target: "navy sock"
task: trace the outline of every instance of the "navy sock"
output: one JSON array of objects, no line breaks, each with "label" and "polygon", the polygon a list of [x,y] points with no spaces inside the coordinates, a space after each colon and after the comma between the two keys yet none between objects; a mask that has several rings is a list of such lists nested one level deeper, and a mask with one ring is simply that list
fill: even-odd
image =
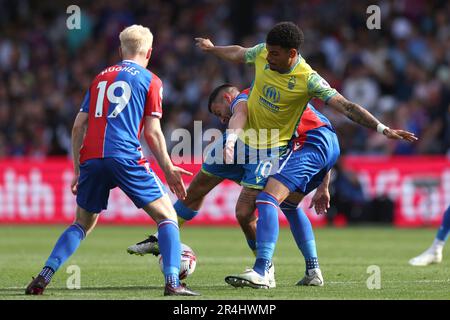
[{"label": "navy sock", "polygon": [[256,204],[258,209],[259,215],[257,223],[256,242],[257,254],[257,258],[253,268],[259,275],[264,275],[268,270],[272,260],[279,231],[278,214],[279,205],[277,200],[269,194],[265,192],[260,192],[256,199]]},{"label": "navy sock", "polygon": [[[163,264],[163,272],[165,276],[166,283],[172,283],[170,284],[175,287],[179,285],[179,273],[181,258],[181,248],[178,225],[174,220],[166,219],[159,222],[158,227],[158,239],[160,251],[162,256]],[[175,274],[175,280],[173,279]]]},{"label": "navy sock", "polygon": [[44,277],[46,283],[49,283],[51,280],[55,272],[52,268],[48,267],[44,267],[40,273],[38,274]]},{"label": "navy sock", "polygon": [[313,269],[319,268],[318,258],[305,258],[306,266],[306,271]]},{"label": "navy sock", "polygon": [[75,252],[86,235],[85,230],[78,223],[74,223],[74,224],[68,227],[61,235],[57,241],[50,255],[45,264],[45,267],[52,269],[54,274],[66,260]]},{"label": "navy sock", "polygon": [[165,279],[166,283],[173,287],[178,287],[180,284],[179,279],[179,275],[175,274],[169,274],[165,276]]}]

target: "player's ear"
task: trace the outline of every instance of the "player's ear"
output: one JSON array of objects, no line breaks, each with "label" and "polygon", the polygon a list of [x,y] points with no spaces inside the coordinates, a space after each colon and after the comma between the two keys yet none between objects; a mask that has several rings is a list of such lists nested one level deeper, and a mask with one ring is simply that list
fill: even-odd
[{"label": "player's ear", "polygon": [[150,48],[147,53],[146,55],[146,59],[150,59],[152,51],[152,48]]},{"label": "player's ear", "polygon": [[123,59],[123,56],[121,47],[119,45],[118,50],[120,59]]},{"label": "player's ear", "polygon": [[226,91],[223,95],[224,99],[229,103],[233,102],[231,101],[233,100],[231,95],[227,92]]},{"label": "player's ear", "polygon": [[289,51],[289,56],[290,58],[294,58],[298,55],[298,51],[295,49],[291,48]]}]

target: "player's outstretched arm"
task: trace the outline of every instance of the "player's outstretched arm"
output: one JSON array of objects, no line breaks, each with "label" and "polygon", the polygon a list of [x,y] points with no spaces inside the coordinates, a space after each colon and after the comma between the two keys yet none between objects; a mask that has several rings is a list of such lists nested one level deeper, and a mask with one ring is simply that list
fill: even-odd
[{"label": "player's outstretched arm", "polygon": [[359,124],[372,129],[376,130],[391,139],[404,140],[411,142],[418,140],[418,138],[413,133],[403,130],[399,130],[391,129],[383,124],[378,120],[369,112],[365,109],[357,104],[350,101],[345,98],[341,94],[337,93],[328,100],[327,104],[347,116],[351,120]]},{"label": "player's outstretched arm", "polygon": [[230,164],[228,163],[233,163],[234,157],[234,152],[235,144],[247,121],[248,109],[246,101],[241,101],[234,106],[233,110],[233,114],[229,121],[227,132],[227,137],[224,152],[224,157],[225,163]]},{"label": "player's outstretched arm", "polygon": [[71,183],[71,190],[73,194],[77,194],[77,185],[80,172],[79,167],[79,161],[80,151],[86,131],[88,122],[88,113],[84,112],[79,112],[74,122],[71,139],[72,143],[72,148],[74,168],[74,176]]},{"label": "player's outstretched arm", "polygon": [[222,59],[230,61],[236,63],[245,63],[245,55],[248,49],[237,45],[223,46],[216,46],[212,43],[210,39],[200,38],[195,38],[196,44],[202,51],[206,52],[211,53]]},{"label": "player's outstretched arm", "polygon": [[164,136],[162,132],[159,118],[151,116],[145,116],[144,135],[147,142],[160,167],[164,172],[169,189],[180,199],[184,199],[186,196],[186,189],[181,174],[192,175],[192,173],[181,168],[173,165],[167,152],[167,148]]}]

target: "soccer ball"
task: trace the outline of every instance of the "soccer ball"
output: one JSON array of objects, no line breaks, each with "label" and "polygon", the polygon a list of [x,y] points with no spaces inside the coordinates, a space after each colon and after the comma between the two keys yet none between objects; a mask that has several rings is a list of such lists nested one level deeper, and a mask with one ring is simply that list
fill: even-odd
[{"label": "soccer ball", "polygon": [[[193,250],[188,246],[184,244],[181,244],[181,261],[180,266],[179,279],[182,280],[186,278],[194,272],[196,267],[196,256]],[[161,271],[162,273],[163,271],[163,262],[162,255],[159,255],[159,263]]]}]

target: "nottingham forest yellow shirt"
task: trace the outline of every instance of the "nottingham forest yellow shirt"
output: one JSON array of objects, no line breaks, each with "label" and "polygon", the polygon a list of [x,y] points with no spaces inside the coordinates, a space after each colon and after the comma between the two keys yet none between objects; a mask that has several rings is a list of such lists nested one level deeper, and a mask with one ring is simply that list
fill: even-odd
[{"label": "nottingham forest yellow shirt", "polygon": [[270,70],[267,60],[267,46],[263,43],[247,50],[245,57],[246,63],[255,64],[255,78],[250,91],[248,102],[248,116],[244,132],[240,137],[250,147],[261,149],[280,147],[287,145],[294,133],[301,116],[311,98],[316,97],[326,102],[337,93],[320,75],[309,66],[303,58],[299,56],[296,64],[285,74]]}]

